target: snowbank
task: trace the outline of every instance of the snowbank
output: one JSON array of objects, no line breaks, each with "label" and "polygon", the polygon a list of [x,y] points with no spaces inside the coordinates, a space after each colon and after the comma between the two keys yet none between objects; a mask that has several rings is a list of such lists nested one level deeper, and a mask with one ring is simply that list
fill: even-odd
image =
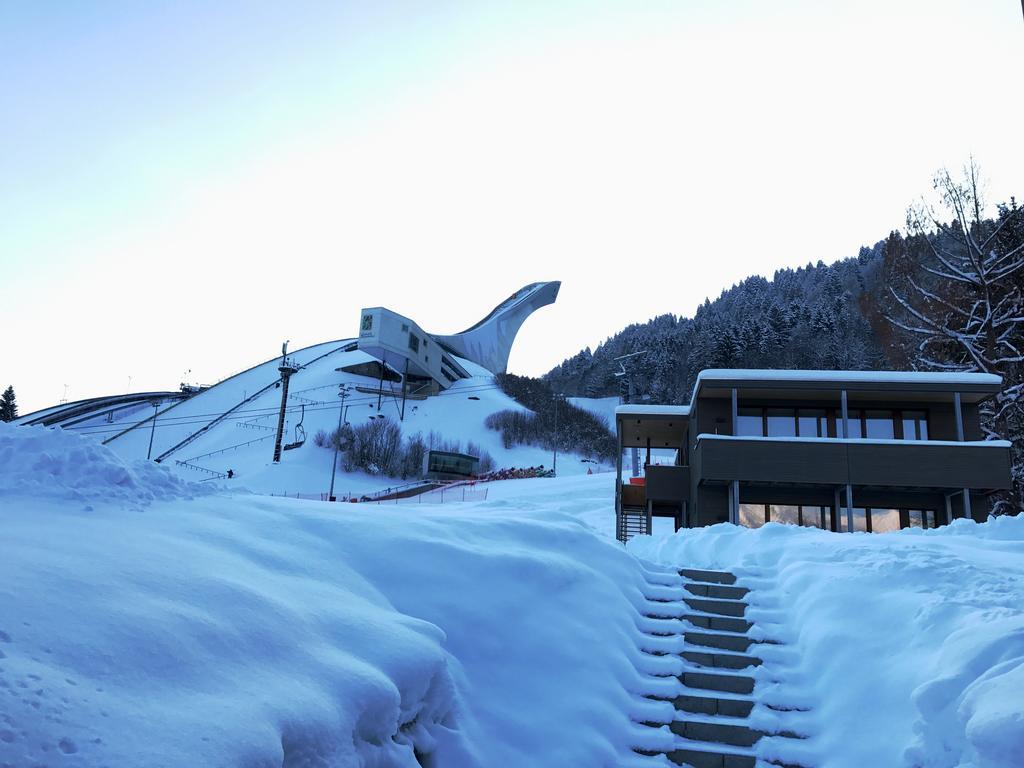
[{"label": "snowbank", "polygon": [[1024,765],[1024,514],[980,524],[960,519],[949,527],[927,531],[912,529],[890,534],[837,534],[771,523],[756,531],[721,525],[660,538],[644,537],[631,541],[629,549],[638,556],[664,564],[733,569],[752,589],[750,614],[771,636],[791,646],[791,664],[769,694],[777,705],[810,708],[800,719],[809,738],[799,746],[818,767],[917,766],[924,768],[1008,768]]},{"label": "snowbank", "polygon": [[[494,503],[423,507],[329,504],[253,496],[207,495],[192,499],[159,468],[124,464],[103,447],[56,431],[4,429],[0,492],[0,765],[85,766],[535,766],[661,764],[635,756],[632,746],[656,747],[667,736],[633,721],[672,716],[646,697],[670,662],[640,652],[647,596],[675,580],[674,574],[645,569],[616,544],[570,515],[539,504],[526,511],[499,492]],[[86,516],[66,498],[89,498],[92,508]],[[595,489],[606,489],[609,478],[587,478]]]},{"label": "snowbank", "polygon": [[61,499],[71,501],[120,500],[138,503],[189,497],[207,492],[202,486],[184,481],[165,468],[150,462],[135,462],[124,460],[92,439],[57,428],[16,426],[0,422],[0,497],[17,493],[35,498]]}]

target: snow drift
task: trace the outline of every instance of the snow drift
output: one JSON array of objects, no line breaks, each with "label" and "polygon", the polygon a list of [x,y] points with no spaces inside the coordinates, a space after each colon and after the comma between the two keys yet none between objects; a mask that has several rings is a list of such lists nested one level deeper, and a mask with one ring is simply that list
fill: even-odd
[{"label": "snow drift", "polygon": [[[222,494],[198,495],[157,466],[127,464],[102,446],[50,430],[3,427],[0,500],[0,765],[86,766],[620,766],[635,759],[631,748],[661,737],[634,723],[656,709],[643,696],[653,684],[641,651],[640,614],[649,591],[673,575],[648,572],[614,543],[563,512],[524,512],[507,500],[487,506],[463,504],[455,516],[441,508],[337,504]],[[88,515],[77,501],[90,500]]]}]

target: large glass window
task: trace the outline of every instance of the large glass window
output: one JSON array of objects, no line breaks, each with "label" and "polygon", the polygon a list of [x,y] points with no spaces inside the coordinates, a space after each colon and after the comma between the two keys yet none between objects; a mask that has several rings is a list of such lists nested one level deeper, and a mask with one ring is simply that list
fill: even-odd
[{"label": "large glass window", "polygon": [[[867,532],[867,509],[855,507],[852,509],[853,525],[854,532]],[[842,532],[848,532],[847,508],[844,506],[838,510],[838,530]]]},{"label": "large glass window", "polygon": [[865,425],[866,437],[870,439],[893,439],[895,436],[893,415],[891,411],[881,410],[868,410],[865,414]]},{"label": "large glass window", "polygon": [[740,524],[749,528],[759,528],[765,524],[765,505],[761,504],[740,503],[739,507],[740,519]]},{"label": "large glass window", "polygon": [[804,409],[802,408],[798,410],[798,416],[797,420],[798,426],[799,436],[804,437],[828,437],[827,412],[822,409]]},{"label": "large glass window", "polygon": [[899,509],[886,509],[872,508],[870,511],[872,532],[881,533],[900,530]]},{"label": "large glass window", "polygon": [[923,528],[928,529],[936,527],[935,516],[934,510],[912,510],[908,510],[909,527],[914,528]]},{"label": "large glass window", "polygon": [[768,436],[777,437],[791,437],[796,436],[796,426],[795,413],[793,409],[781,408],[767,408],[767,416]]},{"label": "large glass window", "polygon": [[741,408],[738,412],[738,420],[737,424],[738,430],[737,434],[743,436],[764,436],[763,415],[761,408]]},{"label": "large glass window", "polygon": [[772,504],[769,509],[769,517],[770,521],[784,524],[795,525],[799,525],[800,509],[798,506],[788,505],[776,505]]},{"label": "large glass window", "polygon": [[807,527],[821,528],[827,527],[824,522],[828,508],[815,506],[800,506],[800,525]]},{"label": "large glass window", "polygon": [[928,435],[927,414],[923,411],[902,411],[903,438],[907,440],[928,440]]}]

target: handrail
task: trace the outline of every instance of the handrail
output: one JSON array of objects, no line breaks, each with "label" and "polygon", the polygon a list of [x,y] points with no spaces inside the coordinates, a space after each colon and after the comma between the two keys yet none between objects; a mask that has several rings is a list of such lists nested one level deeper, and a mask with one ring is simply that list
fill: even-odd
[{"label": "handrail", "polygon": [[176,465],[185,467],[197,471],[203,472],[209,474],[215,478],[223,479],[227,478],[227,474],[196,465],[191,464],[186,461],[176,460]]},{"label": "handrail", "polygon": [[275,436],[276,432],[275,434],[267,435],[242,443],[230,446],[203,454],[197,455],[177,463],[187,463],[195,460],[212,456],[260,442]]}]

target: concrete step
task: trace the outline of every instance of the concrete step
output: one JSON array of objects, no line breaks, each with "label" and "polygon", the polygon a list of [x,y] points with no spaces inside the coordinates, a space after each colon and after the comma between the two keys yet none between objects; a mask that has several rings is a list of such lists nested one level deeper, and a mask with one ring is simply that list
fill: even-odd
[{"label": "concrete step", "polygon": [[678,572],[681,576],[692,581],[731,585],[735,583],[736,579],[735,575],[729,572],[691,569],[682,569]]},{"label": "concrete step", "polygon": [[762,732],[751,729],[745,725],[734,723],[715,722],[693,719],[676,720],[669,726],[673,733],[691,740],[742,747],[751,747],[763,736]]},{"label": "concrete step", "polygon": [[729,634],[709,632],[685,631],[684,638],[687,643],[696,646],[716,648],[741,653],[746,653],[755,641],[741,634]]},{"label": "concrete step", "polygon": [[741,718],[748,717],[754,705],[753,700],[737,696],[731,697],[724,693],[719,696],[700,695],[687,693],[676,697],[673,702],[677,711],[710,715],[717,715]]},{"label": "concrete step", "polygon": [[745,613],[747,607],[746,603],[738,600],[726,599],[715,599],[695,597],[687,597],[682,600],[690,607],[701,612],[733,617],[742,617]]},{"label": "concrete step", "polygon": [[756,758],[749,754],[745,754],[739,750],[733,751],[725,747],[717,748],[711,745],[700,745],[694,744],[671,751],[667,755],[670,761],[679,765],[693,766],[691,768],[755,768]]},{"label": "concrete step", "polygon": [[684,685],[690,688],[717,691],[723,691],[728,693],[748,695],[753,692],[755,683],[753,678],[746,676],[718,672],[692,671],[684,673],[678,677]]},{"label": "concrete step", "polygon": [[750,590],[744,587],[739,587],[713,584],[691,583],[683,584],[685,589],[695,596],[722,599],[730,599],[741,600],[748,594]]},{"label": "concrete step", "polygon": [[761,659],[750,655],[726,652],[721,652],[697,650],[684,650],[681,654],[685,659],[701,666],[728,669],[742,669],[759,666],[763,663]]},{"label": "concrete step", "polygon": [[705,629],[744,634],[750,630],[752,623],[743,619],[713,615],[684,614],[681,618],[690,622],[693,626]]}]

